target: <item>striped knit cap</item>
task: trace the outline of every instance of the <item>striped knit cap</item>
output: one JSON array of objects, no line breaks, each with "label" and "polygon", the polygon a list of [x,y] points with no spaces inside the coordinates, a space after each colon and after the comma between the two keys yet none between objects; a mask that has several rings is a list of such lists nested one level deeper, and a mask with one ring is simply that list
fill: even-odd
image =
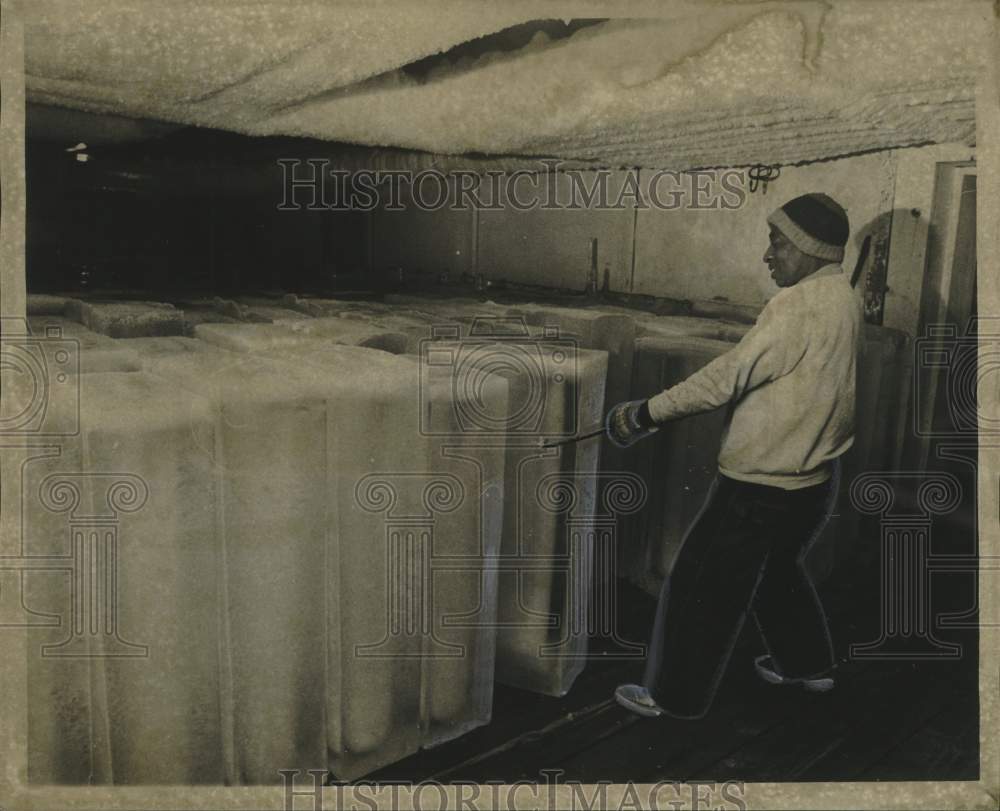
[{"label": "striped knit cap", "polygon": [[836,201],[820,192],[797,197],[787,202],[768,217],[767,222],[782,232],[799,250],[808,255],[834,262],[843,261],[845,245],[849,235],[849,222],[846,212]]}]

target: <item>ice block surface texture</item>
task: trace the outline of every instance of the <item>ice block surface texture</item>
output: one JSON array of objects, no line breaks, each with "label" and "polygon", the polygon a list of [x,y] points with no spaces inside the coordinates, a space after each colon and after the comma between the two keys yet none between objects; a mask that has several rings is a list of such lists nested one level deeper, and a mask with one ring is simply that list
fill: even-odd
[{"label": "ice block surface texture", "polygon": [[[301,340],[286,350],[238,354],[196,339],[170,336],[129,339],[145,372],[83,375],[81,440],[61,457],[37,460],[26,493],[37,493],[49,474],[65,472],[82,480],[80,515],[86,518],[101,499],[99,472],[123,476],[147,497],[121,520],[117,538],[118,639],[105,633],[84,640],[87,652],[149,650],[120,658],[33,658],[30,715],[31,780],[41,783],[278,783],[280,768],[328,768],[348,780],[488,721],[492,704],[496,574],[485,562],[498,553],[502,504],[503,448],[480,448],[456,431],[453,389],[432,378],[421,384],[419,363],[375,350]],[[36,554],[62,557],[71,570],[75,556],[108,562],[104,538],[74,540],[72,517],[34,502],[28,505],[39,531],[26,539]],[[41,617],[71,616],[70,583],[38,575],[26,597]],[[479,392],[496,412],[506,411],[507,382],[494,375]],[[66,629],[41,626],[31,632],[33,645],[60,645]]]},{"label": "ice block surface texture", "polygon": [[[541,449],[539,439],[569,438],[601,425],[608,365],[607,352],[580,349],[580,341],[527,323],[523,316],[502,305],[466,300],[421,300],[416,297],[392,297],[395,303],[437,316],[451,332],[421,346],[421,361],[438,369],[454,389],[470,396],[459,418],[464,430],[486,443],[505,445],[503,532],[498,602],[497,679],[536,692],[562,696],[585,665],[588,646],[591,572],[594,542],[594,515],[597,508],[599,439],[556,449]],[[474,393],[480,379],[491,371],[506,378],[510,386],[508,412],[490,412],[477,405]]]},{"label": "ice block surface texture", "polygon": [[313,339],[325,342],[371,347],[397,353],[405,348],[406,338],[398,332],[336,317],[316,318],[305,318],[272,323],[232,324],[206,323],[194,326],[194,337],[225,349],[243,353],[257,353],[285,347],[292,348],[303,344],[304,339]]},{"label": "ice block surface texture", "polygon": [[28,605],[50,618],[63,618],[58,626],[33,628],[30,637],[28,668],[29,779],[34,783],[220,783],[225,778],[219,673],[220,621],[217,600],[220,547],[216,530],[216,494],[212,473],[213,417],[207,401],[144,373],[93,373],[80,376],[80,434],[64,442],[58,455],[28,461],[22,482],[27,517],[26,554],[61,558],[62,571],[43,571],[28,577]]},{"label": "ice block surface texture", "polygon": [[502,557],[498,611],[502,627],[497,642],[497,679],[505,683],[550,695],[565,695],[585,665],[588,648],[592,572],[599,487],[598,465],[600,437],[551,449],[539,449],[533,435],[566,438],[586,432],[601,424],[608,356],[603,352],[577,350],[572,368],[558,361],[561,345],[540,340],[526,347],[542,356],[542,377],[524,373],[511,375],[512,416],[528,411],[533,386],[544,385],[544,411],[536,434],[510,434],[507,449]]},{"label": "ice block surface texture", "polygon": [[[398,358],[379,351],[313,343],[303,350],[279,350],[266,356],[286,369],[298,365],[327,400],[329,421],[327,446],[329,507],[339,519],[341,542],[327,564],[332,574],[328,602],[330,627],[339,629],[338,644],[330,648],[327,717],[331,768],[338,777],[354,778],[428,745],[451,738],[489,720],[492,701],[496,576],[484,563],[498,553],[503,490],[503,447],[484,447],[459,429],[454,391],[434,368],[424,369],[412,358]],[[480,393],[491,409],[502,413],[507,407],[507,382],[495,375]]]},{"label": "ice block surface texture", "polygon": [[52,342],[53,347],[57,342],[65,342],[66,346],[77,356],[80,373],[122,371],[137,371],[142,367],[135,350],[126,342],[114,340],[62,315],[39,314],[28,316],[28,322],[31,333],[34,337]]},{"label": "ice block surface texture", "polygon": [[184,313],[169,304],[156,302],[112,301],[97,301],[70,299],[65,306],[65,314],[98,333],[114,338],[126,338],[184,334]]}]

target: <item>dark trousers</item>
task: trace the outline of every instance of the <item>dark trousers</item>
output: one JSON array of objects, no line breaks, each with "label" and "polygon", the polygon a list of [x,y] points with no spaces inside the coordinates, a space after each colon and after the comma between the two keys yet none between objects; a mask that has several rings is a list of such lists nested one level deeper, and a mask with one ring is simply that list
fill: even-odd
[{"label": "dark trousers", "polygon": [[708,711],[748,612],[753,615],[779,673],[792,678],[824,674],[834,666],[833,651],[824,609],[804,566],[804,557],[831,514],[839,484],[839,464],[835,463],[833,474],[826,483],[794,491],[737,481],[719,474],[699,515],[689,529],[660,595],[644,683],[657,703],[669,714],[683,718],[699,718]]}]

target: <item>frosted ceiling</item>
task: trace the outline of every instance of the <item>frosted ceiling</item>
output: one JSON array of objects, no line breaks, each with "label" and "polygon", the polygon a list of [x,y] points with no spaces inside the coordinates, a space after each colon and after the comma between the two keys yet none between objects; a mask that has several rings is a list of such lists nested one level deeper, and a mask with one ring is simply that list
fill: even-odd
[{"label": "frosted ceiling", "polygon": [[25,68],[28,99],[51,126],[80,120],[70,110],[101,115],[109,130],[131,138],[145,130],[131,119],[218,128],[245,134],[302,136],[349,144],[410,149],[446,155],[553,156],[606,165],[683,168],[815,160],[866,150],[944,141],[973,142],[975,134],[975,82],[992,19],[989,2],[677,3],[489,3],[472,0],[430,0],[421,4],[173,0],[102,0],[101,4],[32,0],[25,7]]}]

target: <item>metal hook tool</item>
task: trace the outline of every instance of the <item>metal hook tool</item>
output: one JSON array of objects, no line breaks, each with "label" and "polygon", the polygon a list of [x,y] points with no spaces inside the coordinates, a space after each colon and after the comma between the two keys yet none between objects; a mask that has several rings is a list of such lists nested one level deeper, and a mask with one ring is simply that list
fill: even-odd
[{"label": "metal hook tool", "polygon": [[573,444],[591,438],[598,436],[605,433],[605,429],[602,427],[584,435],[556,441],[546,442],[540,440],[540,447],[545,448],[550,448],[569,444]]}]

